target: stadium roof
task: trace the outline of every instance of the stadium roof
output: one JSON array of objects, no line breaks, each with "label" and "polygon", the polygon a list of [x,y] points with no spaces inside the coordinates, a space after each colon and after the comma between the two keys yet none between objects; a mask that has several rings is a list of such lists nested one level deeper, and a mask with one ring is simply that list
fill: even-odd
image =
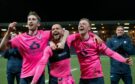
[{"label": "stadium roof", "polygon": [[[122,26],[126,26],[135,27],[135,20],[111,20],[113,21],[109,20],[104,20],[106,21],[102,20],[103,21],[91,21],[92,25],[93,28],[94,26],[100,28],[103,26],[109,26],[110,29],[112,25],[113,26],[122,25]],[[62,25],[63,28],[67,28],[68,30],[72,30],[73,27],[77,28],[78,24],[78,21],[58,21],[60,22],[56,21],[58,22],[43,22],[41,23],[41,27],[38,29],[42,28],[40,29],[50,29],[52,25],[57,23]],[[17,26],[18,30],[23,30],[23,31],[28,29],[23,27],[27,27],[26,24],[27,23],[18,23]],[[7,29],[8,28],[8,24],[10,23],[0,23],[0,29],[4,29],[3,28]],[[115,28],[113,27],[112,28]]]},{"label": "stadium roof", "polygon": [[77,21],[81,18],[86,17],[90,19],[91,20],[133,20],[135,19],[134,14],[135,16],[134,8],[135,10],[135,4],[134,6],[135,1],[133,0],[82,0],[84,1],[80,0],[0,0],[0,11],[1,9],[0,16],[0,22],[10,22],[15,21],[22,22],[26,22],[26,17],[29,11],[36,11],[41,17],[43,22],[54,21]]},{"label": "stadium roof", "polygon": [[[104,24],[109,25],[123,24],[126,23],[135,24],[135,20],[101,20],[103,21],[99,20],[101,21],[92,21],[90,22],[98,25]],[[42,25],[48,26],[52,26],[54,24],[58,23],[64,26],[66,26],[70,24],[78,25],[78,21],[53,21],[55,22],[50,21],[52,22],[42,22],[41,21]],[[7,27],[9,23],[0,23],[0,26],[3,27]],[[23,26],[23,27],[27,24],[25,23],[18,23],[17,26],[21,26],[19,27]]]}]

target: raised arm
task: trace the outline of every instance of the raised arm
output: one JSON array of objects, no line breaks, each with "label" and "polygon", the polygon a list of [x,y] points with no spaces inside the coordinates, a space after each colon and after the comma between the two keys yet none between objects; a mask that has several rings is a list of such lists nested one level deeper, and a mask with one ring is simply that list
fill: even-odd
[{"label": "raised arm", "polygon": [[125,58],[116,52],[107,47],[103,42],[100,46],[100,48],[99,48],[102,52],[104,54],[116,60],[127,64],[132,65],[133,61],[129,58]]},{"label": "raised arm", "polygon": [[64,32],[63,33],[63,37],[61,39],[60,43],[57,44],[58,48],[59,48],[63,49],[68,36],[69,36],[69,31],[67,30],[63,30]]},{"label": "raised arm", "polygon": [[44,51],[43,56],[36,67],[35,66],[36,69],[35,74],[31,83],[32,84],[37,84],[38,81],[41,75],[43,74],[45,67],[47,64],[50,56],[52,56],[52,51],[50,47],[48,47],[50,46],[46,47]]},{"label": "raised arm", "polygon": [[8,38],[10,37],[10,33],[14,30],[17,23],[15,22],[13,22],[9,24],[8,29],[2,40],[0,44],[0,50],[5,50],[7,48]]}]

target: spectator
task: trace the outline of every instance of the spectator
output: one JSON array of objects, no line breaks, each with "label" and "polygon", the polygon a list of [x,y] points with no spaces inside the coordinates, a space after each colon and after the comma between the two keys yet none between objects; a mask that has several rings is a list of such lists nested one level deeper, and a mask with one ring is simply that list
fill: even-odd
[{"label": "spectator", "polygon": [[[113,50],[120,54],[124,57],[127,58],[132,58],[129,56],[134,54],[134,52],[133,45],[130,38],[127,34],[124,33],[124,29],[123,26],[118,26],[116,29],[116,35],[113,35],[112,38],[111,37],[108,41],[107,39],[107,46]],[[122,79],[124,83],[125,84],[132,84],[132,79],[130,66],[124,63],[118,61],[114,59],[112,59],[110,60],[111,64],[111,68],[110,75],[111,73],[110,79],[111,77],[111,84],[119,84],[119,80]]]}]

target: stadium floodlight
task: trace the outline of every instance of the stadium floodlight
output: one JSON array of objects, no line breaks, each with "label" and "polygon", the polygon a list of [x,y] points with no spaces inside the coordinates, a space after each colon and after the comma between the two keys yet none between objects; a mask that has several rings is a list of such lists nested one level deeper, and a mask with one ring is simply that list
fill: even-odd
[{"label": "stadium floodlight", "polygon": [[1,31],[7,31],[7,29],[1,29]]},{"label": "stadium floodlight", "polygon": [[98,33],[98,31],[93,31],[94,33]]},{"label": "stadium floodlight", "polygon": [[92,22],[91,26],[95,26],[94,22],[93,24]]},{"label": "stadium floodlight", "polygon": [[124,25],[130,25],[130,23],[124,23]]},{"label": "stadium floodlight", "polygon": [[124,29],[129,29],[129,27],[124,27]]},{"label": "stadium floodlight", "polygon": [[98,29],[96,27],[92,27],[91,29]]},{"label": "stadium floodlight", "polygon": [[128,30],[124,30],[124,32],[128,32]]}]

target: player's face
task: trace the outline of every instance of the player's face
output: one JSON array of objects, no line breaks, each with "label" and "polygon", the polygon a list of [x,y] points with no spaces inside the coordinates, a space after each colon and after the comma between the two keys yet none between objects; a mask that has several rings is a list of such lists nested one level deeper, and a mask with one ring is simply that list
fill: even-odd
[{"label": "player's face", "polygon": [[37,29],[39,25],[39,22],[36,16],[32,15],[30,15],[29,17],[28,15],[27,22],[27,23],[29,30],[32,30],[33,31]]},{"label": "player's face", "polygon": [[56,24],[52,26],[52,34],[54,39],[60,39],[61,35],[62,37],[63,31],[63,30],[59,24]]},{"label": "player's face", "polygon": [[82,20],[79,22],[78,29],[78,30],[80,34],[84,34],[88,33],[89,29],[90,31],[90,26],[88,22],[86,20]]},{"label": "player's face", "polygon": [[116,32],[117,36],[122,36],[124,33],[124,29],[121,27],[117,27]]}]

